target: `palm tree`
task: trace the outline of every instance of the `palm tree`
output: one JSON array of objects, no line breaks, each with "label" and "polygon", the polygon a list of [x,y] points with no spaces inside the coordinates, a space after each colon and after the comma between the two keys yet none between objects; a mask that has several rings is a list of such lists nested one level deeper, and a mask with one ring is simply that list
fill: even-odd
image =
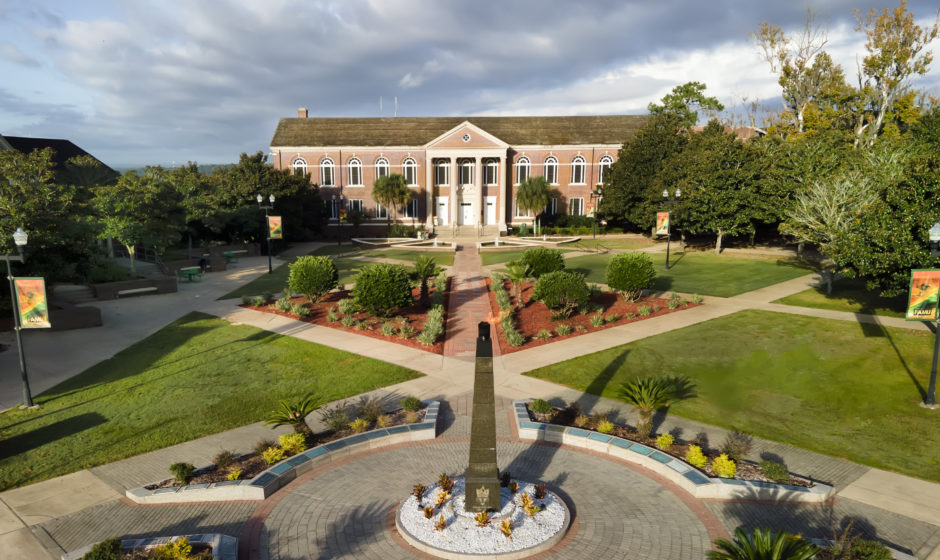
[{"label": "palm tree", "polygon": [[374,200],[385,207],[388,223],[388,231],[390,236],[391,230],[391,211],[394,210],[397,218],[398,208],[402,207],[411,198],[411,194],[407,186],[404,176],[400,174],[390,174],[378,178],[374,181],[372,195]]},{"label": "palm tree", "polygon": [[756,529],[750,534],[739,528],[735,530],[733,542],[720,538],[714,541],[715,550],[708,551],[706,556],[707,560],[811,560],[817,557],[818,549],[814,544],[799,537],[783,531],[779,531],[771,533],[770,529]]},{"label": "palm tree", "polygon": [[306,416],[320,407],[313,402],[313,397],[309,396],[304,399],[296,403],[292,404],[284,400],[280,401],[280,405],[278,409],[274,410],[269,417],[265,420],[265,424],[274,427],[285,425],[291,425],[295,433],[303,434],[307,439],[312,439],[314,435],[312,431],[305,421]]},{"label": "palm tree", "polygon": [[427,307],[428,299],[428,280],[438,274],[439,270],[433,257],[422,255],[417,258],[414,265],[414,275],[420,280],[420,304]]},{"label": "palm tree", "polygon": [[517,207],[522,211],[528,212],[531,211],[537,215],[543,211],[548,204],[551,198],[551,193],[549,184],[546,178],[542,176],[529,177],[520,184],[517,189],[516,200]]},{"label": "palm tree", "polygon": [[514,300],[514,308],[519,309],[523,308],[522,291],[522,283],[531,276],[531,268],[526,264],[518,260],[513,260],[506,263],[507,275],[511,283],[512,289],[512,296]]},{"label": "palm tree", "polygon": [[673,401],[694,397],[694,386],[687,378],[680,376],[672,377],[657,377],[635,378],[622,385],[620,394],[623,399],[633,405],[638,415],[637,430],[638,434],[644,437],[649,437],[652,429],[652,416],[656,410],[667,406]]}]

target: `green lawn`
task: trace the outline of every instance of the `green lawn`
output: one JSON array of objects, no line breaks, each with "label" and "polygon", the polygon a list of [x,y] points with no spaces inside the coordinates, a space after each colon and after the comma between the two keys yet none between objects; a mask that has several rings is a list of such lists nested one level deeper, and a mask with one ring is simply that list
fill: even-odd
[{"label": "green lawn", "polygon": [[588,235],[583,236],[581,240],[570,244],[565,244],[564,247],[582,250],[633,250],[651,246],[652,242],[647,238],[638,238],[612,237],[608,238],[600,236],[595,239]]},{"label": "green lawn", "polygon": [[320,247],[313,252],[312,255],[321,256],[325,255],[330,256],[345,253],[354,253],[362,250],[362,246],[346,241],[341,246],[337,245],[325,245]]},{"label": "green lawn", "polygon": [[533,376],[615,399],[620,385],[631,377],[684,374],[697,385],[698,398],[673,404],[669,413],[720,426],[742,430],[764,438],[877,467],[940,482],[940,432],[937,428],[937,413],[917,406],[927,385],[934,341],[932,333],[777,313],[749,310],[528,372]]},{"label": "green lawn", "polygon": [[905,295],[897,296],[893,298],[885,298],[867,290],[863,281],[855,279],[843,279],[833,284],[832,295],[827,297],[825,285],[810,289],[775,301],[774,303],[814,308],[904,318],[906,309],[907,299]]},{"label": "green lawn", "polygon": [[281,399],[294,399],[315,393],[319,402],[328,402],[421,376],[416,371],[247,326],[235,326],[204,314],[192,313],[140,342],[35,398],[37,410],[10,410],[0,415],[0,490],[24,485],[262,420]]},{"label": "green lawn", "polygon": [[[222,300],[242,297],[243,295],[256,296],[268,292],[276,294],[280,292],[285,288],[289,273],[289,262],[277,267],[271,274],[265,274],[246,284],[218,298]],[[338,282],[340,286],[354,283],[362,267],[372,262],[352,257],[334,258],[334,263],[337,268],[339,276]]]},{"label": "green lawn", "polygon": [[[483,266],[504,263],[514,260],[520,260],[523,254],[526,249],[514,248],[510,249],[489,249],[480,251],[481,258]],[[569,244],[565,244],[560,250],[564,253],[572,251]]]},{"label": "green lawn", "polygon": [[393,259],[413,263],[421,256],[428,256],[434,258],[436,263],[441,266],[453,266],[454,252],[449,250],[445,251],[417,250],[390,248],[384,249],[375,249],[364,252],[359,255],[364,257]]},{"label": "green lawn", "polygon": [[[665,253],[654,253],[650,255],[656,268],[657,276],[654,288],[663,291],[673,291],[723,297],[728,297],[761,288],[808,274],[812,271],[800,263],[764,258],[746,258],[718,256],[708,253],[673,253],[670,257],[671,270],[665,270]],[[566,260],[567,268],[585,274],[588,282],[605,283],[606,265],[612,255],[606,254],[577,256]]]}]

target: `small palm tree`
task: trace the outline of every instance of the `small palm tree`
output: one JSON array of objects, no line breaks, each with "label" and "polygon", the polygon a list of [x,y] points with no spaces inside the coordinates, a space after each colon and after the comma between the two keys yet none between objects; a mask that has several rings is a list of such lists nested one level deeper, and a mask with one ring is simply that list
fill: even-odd
[{"label": "small palm tree", "polygon": [[733,541],[719,538],[714,541],[715,550],[708,551],[706,558],[710,560],[811,560],[817,557],[818,549],[814,544],[799,537],[783,531],[771,532],[769,528],[756,529],[750,534],[739,528],[734,533]]},{"label": "small palm tree", "polygon": [[528,178],[517,187],[516,202],[518,208],[526,212],[531,211],[537,215],[543,211],[551,199],[551,190],[548,182],[546,178],[542,176],[535,176]]},{"label": "small palm tree", "polygon": [[417,258],[414,265],[414,274],[420,282],[420,304],[426,307],[429,300],[428,293],[428,280],[438,274],[439,270],[433,257],[422,255]]},{"label": "small palm tree", "polygon": [[513,260],[506,264],[507,275],[512,287],[512,296],[514,300],[514,308],[519,309],[523,308],[522,293],[522,283],[531,277],[531,268],[526,264],[518,260]]},{"label": "small palm tree", "polygon": [[280,401],[280,405],[278,409],[274,410],[269,417],[265,420],[265,424],[274,427],[285,425],[289,425],[293,427],[294,432],[302,434],[308,438],[313,438],[313,432],[306,423],[305,418],[320,406],[315,404],[311,395],[304,399],[296,403],[289,403],[284,400]]},{"label": "small palm tree", "polygon": [[629,403],[633,405],[638,415],[637,432],[644,437],[649,437],[652,427],[652,417],[655,410],[668,406],[672,401],[694,397],[694,386],[687,378],[680,376],[672,377],[657,377],[635,378],[622,385],[620,395]]}]

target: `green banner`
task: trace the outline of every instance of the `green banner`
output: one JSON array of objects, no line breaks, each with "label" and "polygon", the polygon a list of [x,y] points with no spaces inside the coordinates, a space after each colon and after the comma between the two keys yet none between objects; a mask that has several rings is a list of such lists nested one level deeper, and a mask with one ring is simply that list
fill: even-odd
[{"label": "green banner", "polygon": [[19,321],[21,328],[51,328],[51,323],[49,319],[48,303],[43,278],[39,277],[23,277],[21,278],[14,278],[14,282]]}]

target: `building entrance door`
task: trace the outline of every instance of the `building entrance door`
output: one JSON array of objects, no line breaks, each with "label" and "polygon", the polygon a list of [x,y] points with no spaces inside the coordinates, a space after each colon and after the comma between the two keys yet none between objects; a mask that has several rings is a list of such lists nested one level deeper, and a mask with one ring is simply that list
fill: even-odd
[{"label": "building entrance door", "polygon": [[485,207],[484,220],[484,225],[492,225],[496,224],[496,196],[487,196],[484,200]]},{"label": "building entrance door", "polygon": [[437,197],[437,208],[436,216],[438,225],[443,226],[449,225],[449,197]]},{"label": "building entrance door", "polygon": [[458,225],[469,225],[475,223],[473,209],[473,202],[460,202],[460,211],[458,215]]}]

